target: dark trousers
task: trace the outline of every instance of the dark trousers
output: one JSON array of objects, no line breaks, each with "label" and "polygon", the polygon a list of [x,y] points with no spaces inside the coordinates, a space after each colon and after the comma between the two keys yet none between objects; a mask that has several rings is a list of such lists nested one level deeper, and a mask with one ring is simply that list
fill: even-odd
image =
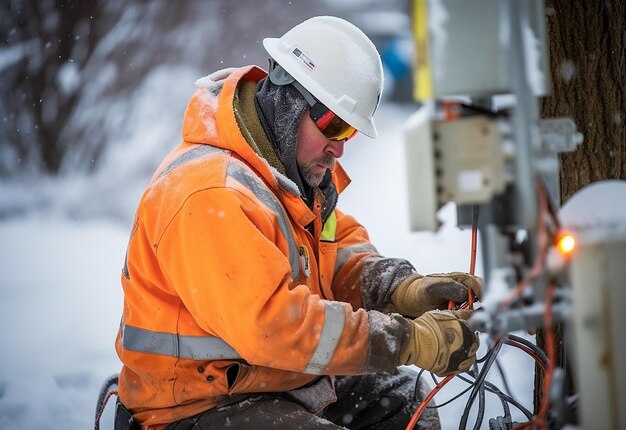
[{"label": "dark trousers", "polygon": [[[258,394],[219,405],[215,408],[168,425],[167,430],[245,429],[252,428],[256,430],[283,429],[367,429],[386,430],[405,429],[413,413],[431,389],[423,381],[416,393],[416,372],[408,368],[399,368],[397,373],[393,375],[383,374],[337,377],[336,382],[337,401],[331,404],[317,414],[308,411],[304,406],[280,393]],[[440,429],[439,417],[436,409],[426,409],[415,429]]]}]

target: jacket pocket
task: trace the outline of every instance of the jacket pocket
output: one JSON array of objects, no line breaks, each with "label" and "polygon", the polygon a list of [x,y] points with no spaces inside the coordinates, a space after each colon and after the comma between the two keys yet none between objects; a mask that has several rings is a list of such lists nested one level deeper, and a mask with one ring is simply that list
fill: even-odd
[{"label": "jacket pocket", "polygon": [[241,393],[246,391],[250,384],[250,381],[256,372],[254,367],[241,363],[234,363],[226,369],[226,376],[229,395]]},{"label": "jacket pocket", "polygon": [[[295,386],[299,386],[310,381],[308,377],[303,383],[300,377],[293,378],[293,375],[301,376],[290,372],[285,372],[280,370],[237,363],[229,367],[227,371],[228,385],[229,389],[228,394],[230,395],[248,393],[255,393],[272,391],[281,391],[288,390],[293,388],[291,382],[295,382]],[[310,376],[302,374],[304,377]]]}]

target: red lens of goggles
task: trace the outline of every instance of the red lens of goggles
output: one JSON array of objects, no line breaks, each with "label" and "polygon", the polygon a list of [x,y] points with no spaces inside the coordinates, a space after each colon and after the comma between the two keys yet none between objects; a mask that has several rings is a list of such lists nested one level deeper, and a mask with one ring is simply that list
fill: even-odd
[{"label": "red lens of goggles", "polygon": [[311,108],[309,113],[311,118],[315,123],[317,127],[327,139],[331,140],[342,141],[348,140],[355,136],[357,132],[356,129],[344,121],[325,106],[319,102],[316,102]]}]

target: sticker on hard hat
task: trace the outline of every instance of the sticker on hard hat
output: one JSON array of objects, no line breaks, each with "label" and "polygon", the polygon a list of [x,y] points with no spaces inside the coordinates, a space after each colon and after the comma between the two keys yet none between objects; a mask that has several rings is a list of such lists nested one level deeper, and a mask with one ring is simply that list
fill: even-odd
[{"label": "sticker on hard hat", "polygon": [[300,50],[298,48],[294,48],[292,52],[301,62],[311,70],[314,70],[316,66],[310,58]]}]

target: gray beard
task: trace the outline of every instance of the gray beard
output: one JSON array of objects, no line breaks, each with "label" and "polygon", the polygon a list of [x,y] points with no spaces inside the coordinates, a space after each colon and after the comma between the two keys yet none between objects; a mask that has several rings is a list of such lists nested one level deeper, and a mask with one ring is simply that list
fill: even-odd
[{"label": "gray beard", "polygon": [[335,164],[335,158],[329,154],[325,154],[299,167],[303,178],[308,185],[312,187],[316,187],[319,186],[324,177],[326,170],[325,170],[320,173],[313,173],[312,170],[315,166],[320,165],[324,166],[328,169],[332,170]]}]

